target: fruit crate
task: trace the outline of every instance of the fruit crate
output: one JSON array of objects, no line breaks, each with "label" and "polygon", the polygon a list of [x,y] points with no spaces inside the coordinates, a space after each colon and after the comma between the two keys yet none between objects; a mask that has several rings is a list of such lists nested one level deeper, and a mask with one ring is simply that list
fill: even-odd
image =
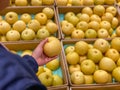
[{"label": "fruit crate", "polygon": [[61,86],[63,87],[55,88],[48,88],[48,90],[69,90],[69,87],[67,86]]},{"label": "fruit crate", "polygon": [[107,89],[112,90],[119,90],[120,88],[120,86],[118,85],[110,86],[112,85],[106,85],[108,86],[104,85],[100,85],[102,86],[93,86],[89,87],[91,86],[84,88],[86,87],[70,87],[70,90],[109,90]]},{"label": "fruit crate", "polygon": [[[50,3],[49,0],[44,0],[42,1],[42,0],[37,1],[37,0],[23,0],[21,4],[21,0],[18,0],[19,4],[17,3],[15,4],[15,0],[10,0],[10,3],[9,6],[25,7],[24,6],[54,6],[55,3],[54,0],[50,0]],[[33,1],[33,2],[32,2]],[[44,1],[44,2],[43,2]]]},{"label": "fruit crate", "polygon": [[[104,5],[102,6],[106,9],[105,10],[109,7],[113,7],[115,9],[116,13],[117,14],[113,17],[117,19],[118,20],[114,22],[118,22],[118,23],[115,27],[111,25],[111,29],[110,27],[108,31],[108,28],[103,28],[105,27],[101,24],[100,23],[101,22],[104,23],[101,21],[106,21],[105,19],[101,19],[103,18],[101,17],[105,15],[99,16],[97,14],[97,17],[99,17],[100,22],[98,20],[99,24],[98,24],[95,25],[90,22],[94,22],[94,19],[96,15],[95,13],[91,14],[91,17],[90,14],[87,10],[87,9],[85,10],[84,8],[88,8],[89,7],[82,6],[66,7],[68,6],[60,6],[56,7],[57,15],[58,13],[57,17],[58,15],[58,20],[60,28],[61,34],[62,39],[82,39],[80,38],[85,39],[89,39],[98,38],[98,30],[102,28],[107,29],[108,34],[109,35],[104,37],[104,36],[101,37],[101,34],[99,34],[99,36],[100,38],[112,38],[117,36],[115,32],[117,27],[118,27],[120,22],[118,21],[120,21],[119,12],[116,6],[116,5],[114,6]],[[69,23],[73,23],[72,22],[75,24],[72,26],[69,24],[67,25],[70,26],[72,29],[73,30],[69,30],[69,35],[67,30],[65,31],[64,29],[64,34],[62,28],[66,26],[64,26],[67,20]],[[73,17],[75,18],[73,20],[72,18],[68,20],[69,19],[66,19],[65,18],[65,15],[70,12],[71,12],[75,14],[75,16],[79,17],[78,18]],[[91,31],[87,29],[92,29],[96,30],[97,36],[95,33],[94,35],[96,36],[89,35],[88,32]],[[77,30],[73,35],[71,32],[75,31],[74,29],[78,29],[82,29],[83,32],[80,32],[81,30],[79,32],[79,35],[75,34],[76,32],[77,34]],[[82,21],[86,21],[83,23],[87,22],[85,27],[85,24],[82,24],[81,25],[83,25],[83,27],[78,25],[80,25],[80,24],[81,22]],[[93,13],[93,8],[96,6],[89,6],[90,9],[91,7],[92,11]],[[83,16],[85,18],[81,19],[83,18],[79,16]],[[93,27],[95,26],[100,26],[98,27]],[[68,17],[66,15],[66,18]],[[111,24],[110,21],[109,23]],[[66,27],[68,30],[67,26]],[[86,29],[84,28],[87,27]],[[85,33],[86,30],[86,35]],[[88,16],[88,20],[87,18]],[[89,15],[86,15],[87,14]],[[79,18],[79,21],[78,19]],[[73,27],[74,26],[74,28]]]},{"label": "fruit crate", "polygon": [[90,1],[86,0],[55,0],[55,5],[58,6],[87,6],[100,5],[114,5],[115,4],[115,0],[111,1],[112,2],[108,1],[107,3],[107,0],[106,1],[106,2],[103,0],[99,1],[99,0],[94,1],[96,0],[88,0]]},{"label": "fruit crate", "polygon": [[[118,82],[116,82],[115,78],[113,78],[112,74],[111,76],[112,78],[110,82],[108,83],[101,83],[103,84],[99,83],[96,83],[94,79],[93,78],[93,83],[86,83],[86,85],[84,80],[84,83],[80,84],[76,84],[72,81],[71,81],[70,67],[69,69],[70,64],[68,64],[68,62],[66,58],[66,56],[67,54],[65,53],[69,51],[67,50],[66,52],[65,50],[66,48],[70,46],[74,46],[76,42],[83,41],[90,45],[89,48],[94,48],[90,46],[93,45],[96,40],[99,40],[97,39],[82,39],[80,40],[62,40],[61,44],[63,45],[62,52],[63,50],[63,56],[65,64],[68,77],[68,80],[70,81],[68,81],[71,88],[70,90],[104,90],[102,89],[107,90],[107,89],[114,90],[119,90],[120,88],[120,83]],[[87,55],[87,54],[83,55],[79,55],[79,58],[81,58],[80,60],[84,59],[85,60],[84,57],[82,56],[86,56],[86,57],[85,58],[88,59],[90,59],[85,55]],[[103,39],[109,42],[107,43],[109,43],[114,39]],[[79,64],[80,66],[82,65],[78,63],[82,62],[83,61],[79,61],[77,64]],[[71,49],[71,53],[72,52],[73,49]],[[74,52],[77,50],[75,48]],[[74,69],[72,70],[71,71],[72,72],[74,70],[76,70]],[[85,75],[89,75],[84,73],[83,73]],[[99,65],[99,63],[95,64],[98,65]],[[75,60],[72,61],[75,62]],[[114,62],[117,63],[117,62],[118,61]],[[98,47],[100,44],[99,42],[99,44]],[[70,52],[70,47],[69,49]],[[105,55],[104,53],[103,56]],[[71,56],[71,55],[73,54],[69,55]],[[74,56],[76,54],[73,55]],[[70,59],[70,57],[68,58]],[[80,68],[81,71],[81,67]],[[117,67],[117,64],[116,65]]]},{"label": "fruit crate", "polygon": [[[8,42],[3,42],[4,45],[12,52],[17,54],[21,56],[24,51],[28,50],[33,51],[39,43],[40,41],[25,42],[21,41],[19,43],[17,42],[10,43]],[[52,86],[47,86],[48,90],[68,90],[67,84],[68,86],[68,80],[66,71],[62,56],[62,52],[61,52],[58,58],[59,61],[60,59],[60,66],[57,70],[53,71],[51,70],[54,76],[55,74],[60,76],[62,78],[63,82],[63,84],[62,85]],[[25,53],[29,54],[27,55],[31,55],[29,51]]]},{"label": "fruit crate", "polygon": [[[30,15],[31,16],[31,20],[32,20],[36,19],[34,18],[36,14],[41,13],[44,8],[46,8],[46,6],[44,6],[38,7],[40,6],[31,7],[25,6],[27,7],[9,7],[0,12],[0,16],[2,16],[2,19],[5,20],[5,15],[9,12],[16,12],[18,15],[18,20],[22,20],[20,19],[21,15],[22,15],[26,13]],[[53,18],[49,19],[47,19],[48,21],[49,23],[49,21],[54,22],[57,26],[58,27],[57,31],[53,34],[50,34],[49,32],[49,36],[52,36],[50,35],[57,37],[59,39],[61,39],[61,36],[58,23],[57,16],[55,9],[53,6],[51,6],[47,7],[53,9],[54,13],[54,14]],[[44,25],[40,24],[40,28],[39,29],[45,26],[46,26],[46,24]],[[28,28],[28,24],[26,22],[26,28]],[[14,23],[9,26],[12,28]],[[35,38],[32,40],[38,40],[35,36]],[[23,39],[20,38],[20,39],[16,41],[19,41]],[[37,35],[37,32],[35,32],[36,37]],[[5,35],[7,34],[3,35],[3,36],[7,36]],[[21,36],[21,33],[20,34]]]}]

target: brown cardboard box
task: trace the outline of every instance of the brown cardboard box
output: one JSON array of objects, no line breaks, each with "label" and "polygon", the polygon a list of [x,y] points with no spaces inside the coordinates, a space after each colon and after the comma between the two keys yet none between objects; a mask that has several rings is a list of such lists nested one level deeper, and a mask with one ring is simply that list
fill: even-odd
[{"label": "brown cardboard box", "polygon": [[80,87],[70,87],[70,90],[120,90],[120,85],[118,84],[116,85],[104,85],[96,86],[92,86]]},{"label": "brown cardboard box", "polygon": [[[66,46],[69,45],[73,45],[77,42],[81,40],[62,40],[61,44],[63,45],[62,52],[63,50],[63,56],[66,67],[66,69],[68,77],[68,81],[70,86],[70,90],[119,90],[120,88],[120,83],[118,82],[111,83],[101,84],[83,84],[77,85],[72,83],[71,80],[69,71],[68,66],[66,59],[65,51],[64,51]],[[92,43],[93,44],[95,40],[98,40],[96,39],[91,39],[93,40],[89,39],[82,39],[82,41],[84,41],[88,43],[88,44]],[[110,42],[112,39],[105,39]]]},{"label": "brown cardboard box", "polygon": [[[43,8],[47,7],[45,6],[39,6],[41,7],[37,6],[33,6],[35,7],[27,6],[21,7],[17,6],[19,7],[9,7],[5,9],[1,12],[0,11],[0,15],[4,17],[6,13],[11,11],[16,12],[19,16],[23,14],[23,13],[27,13],[31,15],[34,15],[40,12],[42,12]],[[55,37],[58,37],[56,38],[61,39],[61,36],[59,28],[58,23],[57,15],[54,7],[52,6],[48,6],[54,10],[54,14],[53,21],[57,24],[58,28],[58,30],[55,35]],[[33,18],[33,17],[32,16],[32,18]]]},{"label": "brown cardboard box", "polygon": [[[67,34],[66,36],[66,37],[65,37],[64,33],[62,32],[61,21],[64,20],[64,15],[68,12],[74,12],[76,14],[81,13],[81,10],[86,6],[75,6],[71,7],[67,6],[57,6],[56,9],[57,14],[58,18],[58,21],[61,33],[61,37],[62,39],[66,39],[66,40],[69,39],[74,39],[69,37],[68,38],[65,38],[67,37]],[[120,24],[120,19],[119,12],[120,10],[117,9],[117,15],[114,17],[117,17],[119,21]],[[110,5],[102,5],[106,8]],[[91,7],[93,10],[94,6],[93,6],[88,6]],[[113,7],[117,8],[116,5]],[[118,25],[119,25],[119,24],[118,23]],[[97,38],[98,38],[98,37],[97,36]],[[84,37],[84,39],[85,39],[85,38]]]},{"label": "brown cardboard box", "polygon": [[[10,50],[19,51],[30,50],[34,50],[37,45],[38,45],[40,41],[33,41],[27,42],[22,41],[18,42],[3,42],[4,45]],[[63,72],[61,72],[63,80],[63,85],[55,86],[50,86],[49,85],[48,90],[68,90],[68,86],[67,88],[68,84],[68,79],[65,67],[62,55],[62,51],[59,56],[61,71]]]}]

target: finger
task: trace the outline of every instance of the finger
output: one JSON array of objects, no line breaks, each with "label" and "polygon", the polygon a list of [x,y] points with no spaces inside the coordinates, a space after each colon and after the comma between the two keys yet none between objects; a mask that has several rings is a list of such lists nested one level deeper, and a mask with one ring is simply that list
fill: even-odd
[{"label": "finger", "polygon": [[47,38],[43,40],[39,43],[39,46],[43,47],[44,45],[48,40]]},{"label": "finger", "polygon": [[51,58],[48,58],[48,61],[51,61],[59,57],[57,56],[55,56]]}]

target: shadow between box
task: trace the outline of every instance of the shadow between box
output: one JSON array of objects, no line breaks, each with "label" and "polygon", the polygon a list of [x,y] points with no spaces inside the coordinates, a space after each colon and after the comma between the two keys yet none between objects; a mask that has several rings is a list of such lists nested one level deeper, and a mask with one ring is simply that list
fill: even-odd
[{"label": "shadow between box", "polygon": [[[16,6],[18,7],[14,6],[16,7],[8,7],[2,11],[1,10],[0,15],[4,17],[6,13],[11,11],[16,12],[19,16],[23,14],[23,13],[27,13],[31,15],[32,16],[33,16],[38,13],[42,12],[42,11],[45,7],[49,7],[53,9],[54,10],[54,14],[53,21],[57,24],[58,28],[58,31],[54,34],[56,35],[52,35],[58,38],[59,39],[61,39],[61,34],[59,28],[58,20],[55,8],[54,6]],[[31,18],[34,19],[34,17]]]},{"label": "shadow between box", "polygon": [[[120,83],[118,82],[111,83],[101,84],[85,84],[77,85],[72,83],[71,80],[69,72],[68,65],[66,59],[65,53],[64,49],[65,49],[64,45],[69,45],[67,44],[72,45],[79,41],[84,41],[88,43],[92,43],[96,40],[98,39],[83,39],[79,40],[75,39],[77,40],[61,40],[62,49],[64,62],[65,62],[66,70],[68,78],[68,83],[71,88],[69,89],[72,90],[109,90],[107,89],[112,90],[120,90]],[[109,43],[112,39],[110,38],[106,38],[105,41],[106,39]]]},{"label": "shadow between box", "polygon": [[[36,41],[26,42],[20,41],[22,42],[17,43],[19,42],[3,42],[3,43],[9,50],[13,50],[17,51],[21,50],[19,51],[24,50],[34,50],[36,47],[40,42],[41,41]],[[67,88],[68,84],[68,79],[65,67],[64,62],[62,55],[63,55],[62,52],[61,52],[59,56],[60,63],[61,73],[62,73],[63,85],[53,86],[46,87],[49,89],[47,90],[68,90],[68,86]]]},{"label": "shadow between box", "polygon": [[[56,10],[58,21],[59,26],[61,35],[61,39],[63,40],[67,40],[65,37],[65,36],[62,31],[61,25],[60,21],[61,22],[64,16],[62,15],[63,16],[61,20],[60,14],[64,14],[68,12],[74,12],[75,14],[80,13],[83,8],[87,6],[56,6]],[[118,26],[120,23],[120,9],[119,11],[120,6],[118,9],[118,7],[115,3],[114,5],[102,5],[106,8],[109,6],[113,6],[117,9],[117,13],[116,17],[118,18],[119,22]],[[94,4],[93,6],[89,6],[87,7],[94,8]],[[87,38],[82,38],[85,39]],[[74,40],[73,38],[72,40]],[[93,39],[93,38],[92,37],[92,39]]]}]

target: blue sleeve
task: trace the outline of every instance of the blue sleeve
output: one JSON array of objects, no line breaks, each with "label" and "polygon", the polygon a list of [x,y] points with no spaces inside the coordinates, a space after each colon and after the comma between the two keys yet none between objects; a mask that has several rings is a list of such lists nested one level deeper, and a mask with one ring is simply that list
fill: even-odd
[{"label": "blue sleeve", "polygon": [[23,58],[29,65],[35,72],[35,74],[38,70],[38,65],[34,58],[32,56],[26,55],[24,56],[23,57]]},{"label": "blue sleeve", "polygon": [[[11,53],[8,51],[0,44],[0,90],[34,90],[33,86],[34,88],[35,86],[36,90],[47,90],[45,86],[41,84],[41,83],[37,77],[35,71],[33,70],[37,70],[37,67],[34,67],[34,65],[36,65],[36,63],[35,63],[33,58],[28,56],[26,56],[22,58],[18,55],[16,55],[12,53]],[[31,67],[31,63],[33,66],[33,67]],[[29,63],[26,61],[30,61]]]}]

